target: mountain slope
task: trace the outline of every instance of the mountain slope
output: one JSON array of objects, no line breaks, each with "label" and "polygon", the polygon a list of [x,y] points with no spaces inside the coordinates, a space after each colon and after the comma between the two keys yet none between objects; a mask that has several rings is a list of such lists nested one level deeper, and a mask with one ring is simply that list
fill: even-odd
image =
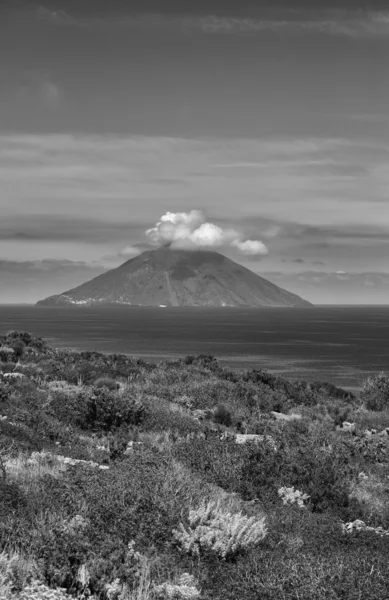
[{"label": "mountain slope", "polygon": [[209,251],[194,251],[165,248],[147,251],[120,266],[101,275],[73,289],[38,302],[38,305],[52,306],[69,305],[93,305],[103,303],[112,303],[155,306],[249,306],[253,307],[268,306],[300,307],[312,305],[298,296],[279,287],[217,252]]}]

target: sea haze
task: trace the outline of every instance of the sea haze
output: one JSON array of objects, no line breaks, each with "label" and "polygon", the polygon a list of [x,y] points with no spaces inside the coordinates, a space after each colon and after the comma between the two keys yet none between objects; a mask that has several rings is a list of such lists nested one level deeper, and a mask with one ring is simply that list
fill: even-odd
[{"label": "sea haze", "polygon": [[58,347],[135,355],[153,362],[195,354],[212,354],[234,368],[265,368],[291,379],[322,380],[351,389],[359,389],[364,378],[373,373],[389,369],[389,307],[352,307],[338,306],[309,308],[231,309],[128,307],[56,308],[2,305],[0,309],[0,334],[12,329],[29,331],[46,339],[51,345]]}]

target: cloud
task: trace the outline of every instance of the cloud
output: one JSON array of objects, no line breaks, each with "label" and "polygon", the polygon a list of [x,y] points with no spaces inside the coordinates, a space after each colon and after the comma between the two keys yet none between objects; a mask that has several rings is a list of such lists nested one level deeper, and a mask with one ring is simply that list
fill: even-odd
[{"label": "cloud", "polygon": [[[193,206],[204,212],[213,207],[208,221],[215,226],[212,230],[200,229],[199,238],[221,239],[220,231],[232,230],[239,234],[239,241],[260,240],[271,248],[269,259],[301,257],[307,261],[322,260],[335,271],[339,264],[346,269],[357,263],[359,268],[383,268],[387,258],[389,234],[389,204],[387,200],[389,146],[379,140],[305,137],[247,139],[179,138],[101,135],[53,135],[0,134],[0,174],[1,188],[0,255],[14,258],[56,256],[89,260],[94,256],[116,254],[126,246],[140,247],[146,229],[151,227],[150,214],[190,213]],[[371,174],[365,178],[339,177],[324,165],[336,161],[339,165],[364,164]],[[242,162],[267,163],[264,169],[215,169],[212,165]],[[222,250],[233,249],[228,241]],[[320,174],[317,169],[319,160],[322,164]],[[200,218],[197,228],[204,223]],[[274,271],[280,266],[274,262]]]},{"label": "cloud", "polygon": [[268,250],[264,243],[260,241],[254,240],[247,240],[245,241],[233,240],[232,245],[240,250],[243,254],[248,255],[268,255]]},{"label": "cloud", "polygon": [[170,245],[175,248],[218,247],[229,245],[237,249],[244,254],[249,255],[264,255],[268,253],[266,246],[261,241],[251,240],[242,241],[239,233],[231,228],[222,228],[212,223],[207,222],[204,213],[199,210],[192,210],[189,212],[168,212],[161,217],[154,227],[145,231],[146,235],[152,243],[159,246],[164,245]]},{"label": "cloud", "polygon": [[74,217],[58,214],[32,214],[26,211],[23,215],[4,215],[0,222],[0,242],[25,241],[31,243],[39,243],[47,241],[68,242],[82,241],[86,244],[106,243],[110,240],[119,243],[124,243],[129,235],[137,234],[139,228],[126,221],[111,221],[78,215],[74,213]]},{"label": "cloud", "polygon": [[66,12],[63,10],[55,10],[42,6],[38,6],[35,10],[35,18],[39,21],[49,22],[56,23],[63,23],[74,24],[78,22],[73,18]]},{"label": "cloud", "polygon": [[260,33],[266,31],[277,33],[299,34],[308,33],[317,33],[334,36],[353,37],[387,36],[389,32],[389,14],[385,11],[350,11],[325,10],[321,11],[280,11],[266,14],[261,18],[246,18],[216,17],[212,16],[194,19],[186,24],[188,29],[192,28],[200,30],[203,34],[216,35],[228,35]]},{"label": "cloud", "polygon": [[39,70],[29,70],[24,73],[23,79],[17,89],[17,96],[18,100],[27,103],[40,105],[52,110],[58,107],[62,98],[62,94],[58,84],[53,81],[49,73]]},{"label": "cloud", "polygon": [[284,7],[280,8],[255,10],[255,14],[248,9],[245,16],[227,15],[230,11],[226,8],[225,15],[213,14],[212,5],[208,5],[207,9],[202,9],[202,14],[192,14],[200,11],[180,11],[180,13],[163,13],[142,11],[122,11],[109,10],[99,16],[97,12],[89,11],[85,13],[57,10],[39,5],[24,11],[19,11],[19,17],[32,19],[51,25],[61,25],[83,27],[119,27],[138,30],[170,32],[179,31],[187,35],[200,34],[210,36],[252,35],[264,32],[283,33],[298,35],[310,33],[344,37],[386,37],[389,31],[389,13],[384,10],[338,10],[331,8],[319,10],[286,10]]},{"label": "cloud", "polygon": [[126,246],[126,247],[119,251],[118,256],[127,259],[136,256],[142,252],[142,250],[135,246]]}]

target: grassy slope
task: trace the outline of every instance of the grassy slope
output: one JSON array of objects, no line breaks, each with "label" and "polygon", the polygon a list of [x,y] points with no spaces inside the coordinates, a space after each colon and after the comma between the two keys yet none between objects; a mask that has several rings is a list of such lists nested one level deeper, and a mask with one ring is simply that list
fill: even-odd
[{"label": "grassy slope", "polygon": [[[86,597],[149,600],[160,598],[243,599],[252,600],[383,599],[389,598],[389,537],[372,530],[343,534],[341,524],[358,519],[375,528],[389,529],[388,447],[386,438],[374,435],[367,439],[364,429],[389,427],[389,410],[367,411],[353,395],[326,384],[291,383],[262,371],[235,372],[221,367],[213,357],[192,357],[155,366],[123,356],[53,350],[41,339],[15,331],[0,340],[0,466],[0,598],[45,598]],[[229,541],[236,533],[228,532],[222,544],[232,550],[223,560],[214,540],[218,526],[225,529],[229,513],[252,519],[253,531],[261,532],[261,518],[266,518],[267,535],[250,545],[242,524],[236,524],[237,545],[233,547]],[[209,517],[203,515],[203,524],[209,526],[213,517],[213,537],[200,536],[197,557],[174,531],[196,529],[189,517],[203,502],[209,506]],[[278,491],[282,487],[294,488],[309,496],[302,507],[295,503],[284,504]],[[267,436],[258,444],[235,444],[235,432]],[[355,435],[338,430],[335,426],[346,419],[356,423]],[[219,411],[219,424],[209,411],[219,403],[226,408]],[[272,411],[299,416],[278,420]]]}]

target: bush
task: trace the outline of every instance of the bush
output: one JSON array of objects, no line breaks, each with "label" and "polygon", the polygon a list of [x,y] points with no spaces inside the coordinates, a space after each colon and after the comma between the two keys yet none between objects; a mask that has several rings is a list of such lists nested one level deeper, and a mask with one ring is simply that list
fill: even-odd
[{"label": "bush", "polygon": [[216,423],[224,425],[228,427],[231,425],[232,421],[232,417],[231,413],[224,405],[220,404],[213,409],[213,419]]},{"label": "bush", "polygon": [[178,411],[172,411],[165,405],[161,403],[148,408],[147,413],[142,423],[142,431],[165,432],[169,431],[178,437],[184,437],[189,434],[197,432],[201,430],[200,425],[190,416]]},{"label": "bush", "polygon": [[9,390],[9,388],[4,385],[5,384],[0,383],[0,404],[4,403],[8,400],[10,395]]},{"label": "bush", "polygon": [[104,387],[110,390],[111,391],[116,391],[120,388],[120,384],[116,381],[107,377],[102,377],[100,378],[99,378],[94,382],[93,387],[98,388],[96,389],[104,388]]},{"label": "bush", "polygon": [[4,374],[13,372],[16,366],[16,363],[11,361],[6,361],[8,362],[2,362],[0,365],[0,371]]},{"label": "bush", "polygon": [[253,547],[263,540],[267,534],[267,529],[265,523],[265,517],[260,518],[244,516],[241,512],[234,514],[224,511],[217,502],[209,502],[189,512],[189,526],[188,531],[181,522],[180,529],[174,531],[174,536],[186,553],[198,556],[203,552],[210,552],[215,554],[223,560],[230,559],[242,552]]},{"label": "bush", "polygon": [[16,484],[11,482],[9,483],[1,478],[0,481],[0,520],[6,516],[12,515],[25,508],[27,504],[27,499],[22,489]]},{"label": "bush", "polygon": [[123,425],[132,425],[137,426],[142,423],[146,415],[146,411],[145,407],[141,401],[135,398],[128,396],[122,396],[110,391],[105,387],[94,390],[94,394],[88,401],[88,409],[87,424],[89,428],[101,429],[109,431],[115,428],[119,428]]},{"label": "bush", "polygon": [[184,573],[176,578],[173,583],[165,582],[162,584],[154,587],[154,591],[157,595],[158,599],[165,600],[194,600],[200,597],[201,593],[197,588],[197,581],[193,576],[187,573]]},{"label": "bush", "polygon": [[364,383],[360,397],[368,410],[377,411],[383,411],[389,404],[389,376],[382,372],[372,377],[369,377]]},{"label": "bush", "polygon": [[25,345],[21,339],[17,339],[16,341],[12,343],[12,348],[14,352],[14,358],[18,360],[22,358],[24,354],[25,349]]},{"label": "bush", "polygon": [[50,400],[49,409],[51,414],[67,425],[71,425],[89,430],[94,429],[101,429],[105,431],[109,431],[115,428],[119,428],[123,425],[139,425],[144,419],[146,412],[142,402],[135,398],[113,392],[106,387],[96,388],[71,385],[64,382],[53,382],[50,386]]},{"label": "bush", "polygon": [[239,491],[242,481],[242,471],[244,459],[244,449],[236,444],[232,441],[222,441],[217,437],[210,437],[207,439],[201,439],[183,440],[175,444],[173,451],[175,457],[186,465],[189,469],[202,476],[205,481],[218,486],[229,492],[234,492]]},{"label": "bush", "polygon": [[13,348],[9,346],[0,346],[0,360],[4,362],[12,361],[15,357],[15,353]]},{"label": "bush", "polygon": [[48,396],[49,402],[47,410],[54,417],[55,417],[65,425],[75,426],[85,429],[90,428],[89,420],[90,404],[94,396],[93,389],[89,387],[72,385],[62,381],[56,381],[49,384],[49,392]]}]

